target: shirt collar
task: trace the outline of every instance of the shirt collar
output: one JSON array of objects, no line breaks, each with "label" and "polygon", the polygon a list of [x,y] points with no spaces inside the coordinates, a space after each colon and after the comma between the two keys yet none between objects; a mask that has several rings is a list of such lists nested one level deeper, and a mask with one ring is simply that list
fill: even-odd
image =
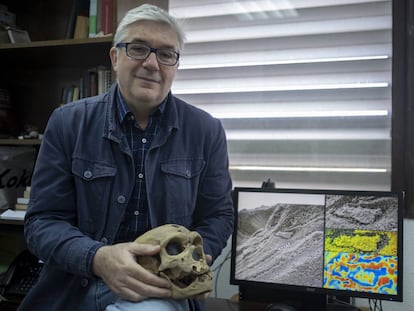
[{"label": "shirt collar", "polygon": [[[118,87],[117,92],[116,101],[118,114],[119,118],[119,122],[122,124],[129,115],[133,115],[132,111],[129,108]],[[150,117],[158,115],[160,115],[164,112],[168,96],[160,103],[160,104],[157,108],[153,113],[151,113]]]}]

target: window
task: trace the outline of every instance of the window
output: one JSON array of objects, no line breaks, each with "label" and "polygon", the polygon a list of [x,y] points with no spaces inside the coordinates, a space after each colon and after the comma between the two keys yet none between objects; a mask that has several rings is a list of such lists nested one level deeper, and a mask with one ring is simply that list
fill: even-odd
[{"label": "window", "polygon": [[183,21],[188,40],[183,52],[176,80],[173,85],[173,93],[184,100],[207,111],[222,120],[228,139],[231,172],[235,186],[258,186],[270,177],[280,187],[320,189],[391,190],[392,152],[392,1],[368,0],[305,0],[214,1],[169,0],[170,12]]}]

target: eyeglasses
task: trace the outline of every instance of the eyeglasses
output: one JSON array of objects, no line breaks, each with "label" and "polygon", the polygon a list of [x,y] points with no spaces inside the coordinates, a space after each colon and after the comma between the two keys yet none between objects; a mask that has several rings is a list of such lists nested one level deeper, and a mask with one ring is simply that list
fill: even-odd
[{"label": "eyeglasses", "polygon": [[174,66],[178,62],[180,54],[174,50],[168,49],[160,49],[152,48],[148,46],[138,43],[131,42],[127,43],[124,42],[116,44],[116,48],[120,48],[125,47],[126,54],[127,56],[136,60],[142,60],[147,59],[149,55],[153,52],[156,54],[157,61],[161,64],[169,66]]}]

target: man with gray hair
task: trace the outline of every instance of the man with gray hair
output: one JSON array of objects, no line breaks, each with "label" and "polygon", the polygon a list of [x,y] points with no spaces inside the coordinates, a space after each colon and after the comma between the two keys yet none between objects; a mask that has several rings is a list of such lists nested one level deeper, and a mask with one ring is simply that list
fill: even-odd
[{"label": "man with gray hair", "polygon": [[32,180],[30,201],[25,221],[25,236],[29,250],[45,263],[39,280],[22,302],[19,310],[159,310],[203,310],[203,302],[197,297],[178,300],[172,299],[170,285],[167,280],[149,272],[137,263],[138,256],[151,256],[160,253],[160,247],[132,242],[139,236],[153,228],[166,224],[178,224],[202,235],[204,251],[211,264],[220,254],[233,229],[233,212],[226,140],[224,130],[219,120],[175,97],[171,92],[171,86],[179,65],[180,55],[185,41],[183,32],[175,19],[162,9],[151,5],[143,5],[129,11],[118,26],[110,53],[111,62],[117,77],[116,82],[107,93],[67,104],[56,109],[50,117],[39,152]]}]

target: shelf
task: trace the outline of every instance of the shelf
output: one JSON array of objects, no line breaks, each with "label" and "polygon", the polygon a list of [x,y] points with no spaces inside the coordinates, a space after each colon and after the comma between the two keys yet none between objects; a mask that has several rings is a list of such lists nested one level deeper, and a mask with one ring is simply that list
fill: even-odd
[{"label": "shelf", "polygon": [[68,39],[58,40],[36,41],[28,43],[14,43],[0,44],[0,50],[21,49],[35,48],[50,47],[66,46],[75,45],[82,45],[86,44],[88,45],[92,44],[107,43],[111,43],[113,39],[113,36],[106,36],[102,37],[85,39]]},{"label": "shelf", "polygon": [[6,44],[0,45],[0,57],[9,61],[3,65],[10,66],[10,71],[17,67],[28,68],[41,68],[42,70],[46,67],[68,67],[72,68],[77,67],[85,67],[85,68],[102,64],[109,65],[110,63],[109,51],[112,45],[112,37],[107,37],[87,39],[76,39],[60,40],[40,41],[28,43],[12,44]]},{"label": "shelf", "polygon": [[0,225],[2,225],[23,226],[24,224],[24,220],[7,219],[0,219]]},{"label": "shelf", "polygon": [[23,140],[17,139],[0,139],[0,146],[3,145],[30,145],[32,146],[41,144],[41,140],[37,139],[27,139]]}]

